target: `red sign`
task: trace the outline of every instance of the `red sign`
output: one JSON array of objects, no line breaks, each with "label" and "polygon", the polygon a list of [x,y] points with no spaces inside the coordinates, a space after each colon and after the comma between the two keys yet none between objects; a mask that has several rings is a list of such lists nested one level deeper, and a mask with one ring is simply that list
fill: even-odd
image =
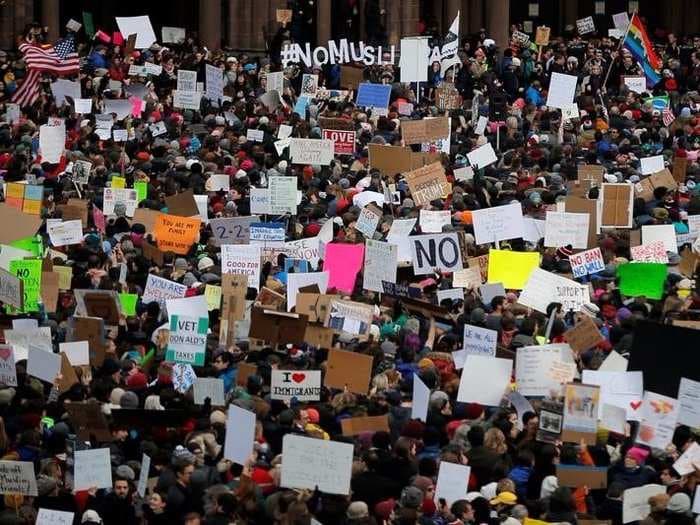
[{"label": "red sign", "polygon": [[323,138],[333,141],[334,145],[334,154],[353,154],[355,150],[355,145],[356,131],[348,131],[324,129],[323,132]]}]

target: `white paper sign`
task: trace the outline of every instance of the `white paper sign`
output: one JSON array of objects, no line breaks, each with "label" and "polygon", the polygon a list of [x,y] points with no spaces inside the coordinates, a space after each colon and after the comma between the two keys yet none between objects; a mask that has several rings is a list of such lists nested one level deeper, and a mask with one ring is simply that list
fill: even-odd
[{"label": "white paper sign", "polygon": [[397,273],[398,249],[396,245],[387,242],[377,241],[370,239],[366,239],[364,268],[363,279],[363,289],[379,292],[383,292],[382,281],[396,283]]},{"label": "white paper sign", "polygon": [[79,219],[60,222],[56,224],[47,225],[47,231],[52,245],[57,247],[82,243],[83,237],[82,221]]},{"label": "white paper sign", "polygon": [[457,400],[466,403],[479,403],[486,406],[499,406],[502,398],[505,394],[510,381],[513,364],[513,360],[477,355],[468,355],[465,361],[460,382]]},{"label": "white paper sign", "polygon": [[643,373],[638,371],[626,372],[594,371],[590,370],[582,370],[582,383],[600,386],[600,403],[599,418],[603,405],[608,404],[624,408],[627,413],[626,419],[639,421],[641,417],[641,410],[643,391]]},{"label": "white paper sign", "polygon": [[615,28],[622,31],[626,31],[629,25],[630,21],[629,16],[627,12],[620,12],[622,13],[613,14],[612,17]]},{"label": "white paper sign", "polygon": [[641,166],[641,170],[642,174],[652,174],[661,171],[665,168],[663,155],[658,155],[650,157],[645,157],[640,159]]},{"label": "white paper sign", "polygon": [[11,387],[15,387],[18,386],[17,379],[15,357],[13,349],[10,345],[0,345],[0,385]]},{"label": "white paper sign", "polygon": [[615,406],[614,405],[604,404],[601,409],[600,423],[600,427],[607,429],[610,431],[623,435],[625,434],[626,416],[626,411],[624,408]]},{"label": "white paper sign", "polygon": [[677,423],[687,425],[692,428],[700,428],[700,382],[685,378],[681,378],[678,394],[678,401],[680,406]]},{"label": "white paper sign", "polygon": [[558,248],[566,246],[570,244],[575,249],[585,249],[588,243],[589,223],[590,216],[586,213],[581,213],[557,212],[547,211],[545,225],[545,246]]},{"label": "white paper sign", "polygon": [[248,275],[248,287],[253,287],[259,291],[261,264],[261,245],[223,245],[221,249],[222,273],[228,273]]},{"label": "white paper sign", "polygon": [[443,498],[447,503],[449,507],[456,501],[465,499],[468,489],[471,467],[463,465],[440,460],[438,477],[436,485],[434,498],[436,502]]},{"label": "white paper sign", "polygon": [[498,332],[493,330],[465,324],[463,338],[463,349],[467,355],[475,355],[495,357],[496,351]]},{"label": "white paper sign", "polygon": [[488,123],[488,118],[484,116],[479,116],[479,117],[476,128],[475,129],[475,134],[478,135],[483,135],[485,131],[486,127]]},{"label": "white paper sign", "polygon": [[17,494],[31,496],[37,496],[38,494],[33,462],[15,461],[3,461],[0,461],[0,492],[4,494]]},{"label": "white paper sign", "polygon": [[309,272],[307,273],[289,273],[287,277],[287,311],[291,311],[296,304],[296,298],[299,288],[309,286],[314,284],[318,285],[320,292],[325,293],[327,289],[330,272]]},{"label": "white paper sign", "polygon": [[69,512],[40,508],[37,514],[36,525],[73,525],[74,512]]},{"label": "white paper sign", "polygon": [[203,405],[207,397],[210,398],[212,406],[225,406],[224,384],[222,379],[216,378],[198,378],[195,381],[193,386],[194,402],[198,405]]},{"label": "white paper sign", "polygon": [[525,229],[521,205],[517,203],[472,211],[472,218],[475,235],[476,244],[486,244],[498,241],[523,237]]},{"label": "white paper sign", "polygon": [[246,137],[248,141],[255,142],[263,142],[264,138],[264,130],[249,129],[248,128]]},{"label": "white paper sign", "polygon": [[55,378],[59,374],[61,367],[61,358],[59,354],[50,353],[40,348],[30,344],[28,351],[27,374],[31,376],[36,377],[53,385]]},{"label": "white paper sign", "polygon": [[466,167],[458,168],[454,169],[453,173],[456,180],[461,181],[467,181],[472,180],[474,176],[474,172],[472,166],[464,166]]},{"label": "white paper sign", "polygon": [[333,141],[326,139],[312,139],[290,138],[290,158],[292,163],[299,164],[324,165],[329,165],[334,157],[334,145]]},{"label": "white paper sign", "polygon": [[126,39],[129,35],[136,34],[137,36],[135,46],[136,49],[142,49],[149,48],[157,39],[150,20],[149,16],[145,15],[144,16],[126,17],[116,17],[116,22],[120,32]]},{"label": "white paper sign", "polygon": [[110,448],[100,448],[98,449],[75,451],[74,488],[77,491],[89,489],[93,487],[100,488],[112,488],[112,475],[110,459]]},{"label": "white paper sign", "polygon": [[163,43],[170,43],[179,44],[184,42],[186,37],[186,32],[184,27],[176,27],[162,26],[162,39]]},{"label": "white paper sign", "polygon": [[222,70],[218,67],[207,64],[205,66],[206,94],[207,98],[214,102],[218,105],[218,101],[224,98],[223,90],[224,88],[223,74]]},{"label": "white paper sign", "polygon": [[700,466],[700,445],[696,442],[692,442],[688,447],[673,465],[673,468],[682,476],[689,474],[695,471],[695,465]]},{"label": "white paper sign", "polygon": [[88,341],[78,341],[76,342],[71,342],[59,343],[59,350],[61,353],[65,352],[71,366],[76,366],[89,365],[89,345]]},{"label": "white paper sign", "polygon": [[150,468],[151,460],[149,456],[144,453],[142,456],[141,467],[140,473],[137,486],[137,493],[143,498],[145,496]]},{"label": "white paper sign", "polygon": [[591,301],[588,287],[577,282],[541,269],[536,267],[532,272],[518,300],[519,303],[543,313],[547,313],[547,306],[553,302],[561,303],[564,311],[572,310],[576,312],[581,310],[582,305]]},{"label": "white paper sign", "polygon": [[483,168],[498,161],[495,151],[489,142],[468,153],[467,158],[472,168]]},{"label": "white paper sign", "polygon": [[61,125],[53,126],[46,124],[40,126],[39,145],[42,162],[47,162],[51,164],[55,164],[59,163],[60,159],[64,152],[65,148],[66,134],[65,126],[61,120]]},{"label": "white paper sign", "polygon": [[149,274],[142,298],[142,303],[145,304],[156,301],[164,305],[166,300],[185,297],[187,287],[181,284],[156,276],[153,274]]},{"label": "white paper sign", "polygon": [[677,400],[666,396],[654,393],[649,391],[645,391],[643,400],[639,433],[637,437],[637,441],[650,447],[664,449],[667,445],[671,443],[677,421],[679,409],[679,404]]},{"label": "white paper sign", "polygon": [[413,236],[409,237],[411,241],[412,258],[414,271],[416,275],[422,275],[431,273],[435,269],[448,272],[462,269],[463,266],[457,233],[450,233]]},{"label": "white paper sign", "polygon": [[425,233],[441,233],[443,225],[451,225],[451,212],[448,210],[440,210],[436,211],[430,210],[420,210],[420,222],[421,230]]},{"label": "white paper sign", "polygon": [[401,49],[399,68],[400,66],[400,80],[402,83],[413,82],[426,82],[428,79],[428,71],[429,65],[428,61],[429,55],[429,43],[427,38],[421,37],[407,37],[401,39],[400,45]]},{"label": "white paper sign", "polygon": [[561,109],[570,107],[574,101],[575,94],[578,77],[554,72],[552,75],[546,103],[547,106]]},{"label": "white paper sign", "polygon": [[628,364],[628,360],[615,351],[611,351],[603,362],[598,369],[600,371],[604,371],[623,372],[627,371]]},{"label": "white paper sign", "polygon": [[173,90],[173,106],[178,108],[189,109],[197,111],[200,109],[201,101],[201,92],[189,91]]},{"label": "white paper sign", "polygon": [[269,177],[269,185],[270,213],[277,214],[283,214],[288,213],[292,215],[296,215],[297,207],[297,203],[296,199],[297,193],[297,181],[295,177],[279,176]]},{"label": "white paper sign", "polygon": [[298,401],[302,402],[307,401],[319,401],[321,392],[321,370],[272,370],[270,395],[272,400],[281,400],[289,402],[294,398]]},{"label": "white paper sign", "polygon": [[628,87],[632,91],[635,93],[641,94],[647,91],[646,78],[642,76],[634,77],[628,76],[624,76],[623,81],[624,85]]},{"label": "white paper sign", "polygon": [[623,515],[622,520],[624,524],[640,521],[646,518],[650,513],[650,506],[648,501],[650,497],[660,494],[666,494],[666,486],[655,484],[649,484],[641,487],[629,488],[623,492]]},{"label": "white paper sign", "polygon": [[283,439],[281,479],[280,487],[313,490],[317,487],[320,491],[332,494],[349,495],[354,445],[350,444],[311,438],[290,434],[286,434]]},{"label": "white paper sign", "polygon": [[546,344],[548,345],[526,346],[518,349],[516,357],[516,370],[515,374],[518,391],[524,396],[549,396],[552,391],[558,391],[561,383],[551,377],[549,371],[553,363],[574,363],[573,352],[568,344]]},{"label": "white paper sign", "polygon": [[663,241],[666,251],[674,253],[678,253],[678,248],[676,240],[676,235],[674,225],[670,224],[663,224],[659,225],[642,225],[642,244],[645,245],[649,244],[655,241]]},{"label": "white paper sign", "polygon": [[413,380],[412,402],[411,409],[411,419],[418,419],[426,423],[429,404],[430,390],[423,382],[417,374],[415,374]]},{"label": "white paper sign", "polygon": [[253,451],[255,435],[255,424],[256,420],[255,413],[231,404],[229,407],[226,428],[226,435],[224,451],[224,458],[245,466]]},{"label": "white paper sign", "polygon": [[582,19],[576,21],[577,30],[580,35],[589,34],[587,33],[595,32],[595,26],[593,18],[589,16]]}]

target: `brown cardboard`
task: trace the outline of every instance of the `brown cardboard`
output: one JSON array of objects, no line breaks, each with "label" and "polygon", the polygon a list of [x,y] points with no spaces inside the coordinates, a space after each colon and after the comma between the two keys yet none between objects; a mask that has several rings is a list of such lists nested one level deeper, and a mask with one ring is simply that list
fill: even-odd
[{"label": "brown cardboard", "polygon": [[641,230],[630,230],[629,235],[629,246],[632,247],[640,246],[641,244]]},{"label": "brown cardboard", "polygon": [[388,415],[382,415],[380,416],[374,416],[358,417],[342,419],[341,421],[342,435],[348,437],[358,435],[364,432],[375,432],[382,431],[389,432]]},{"label": "brown cardboard", "polygon": [[5,203],[0,203],[0,224],[4,225],[0,230],[0,244],[9,244],[14,241],[35,235],[37,231],[42,224],[42,220],[39,216],[26,214],[16,208],[9,206]]},{"label": "brown cardboard", "polygon": [[645,201],[649,201],[653,199],[653,190],[659,187],[666,187],[667,189],[672,191],[677,189],[678,184],[669,170],[665,168],[664,170],[657,172],[642,180],[634,185],[635,191],[635,197],[643,198]]},{"label": "brown cardboard", "polygon": [[130,55],[135,49],[137,34],[133,34],[129,35],[126,41],[125,52],[126,55]]},{"label": "brown cardboard", "polygon": [[232,320],[243,320],[245,316],[245,300],[248,284],[247,276],[238,274],[232,274],[228,273],[222,275],[222,313],[230,312]]},{"label": "brown cardboard", "polygon": [[61,216],[64,221],[73,220],[80,220],[83,228],[88,227],[88,213],[87,202],[84,206],[80,206],[65,204],[60,204],[56,206],[57,210],[61,213]]},{"label": "brown cardboard", "polygon": [[603,184],[603,189],[602,193],[603,199],[603,206],[601,227],[610,227],[627,228],[630,222],[630,203],[631,197],[630,190],[630,186],[626,184]]},{"label": "brown cardboard", "polygon": [[[87,316],[94,317],[103,319],[105,323],[110,326],[115,326],[119,324],[120,317],[119,308],[114,296],[109,295],[102,293],[86,293],[84,299]],[[56,281],[56,286],[58,285],[58,281]]]},{"label": "brown cardboard", "polygon": [[52,313],[56,312],[57,303],[59,295],[59,281],[60,277],[58,273],[43,271],[42,276],[40,294],[45,308],[48,313]]},{"label": "brown cardboard", "polygon": [[673,169],[672,175],[674,180],[679,184],[685,184],[686,175],[688,160],[686,157],[678,157],[674,157],[672,169]]},{"label": "brown cardboard", "polygon": [[147,232],[153,233],[157,217],[160,215],[160,212],[158,211],[145,208],[137,208],[134,213],[132,224],[143,224]]},{"label": "brown cardboard", "polygon": [[104,320],[100,318],[86,317],[73,317],[73,331],[71,341],[83,341],[87,340],[89,344],[90,364],[95,367],[100,367],[105,359]]},{"label": "brown cardboard", "polygon": [[567,465],[557,465],[556,471],[556,475],[559,481],[559,486],[568,487],[576,487],[587,486],[590,490],[607,488],[607,467],[591,467]]},{"label": "brown cardboard", "polygon": [[248,377],[257,373],[257,365],[245,362],[238,363],[237,385],[244,386],[247,384]]},{"label": "brown cardboard", "polygon": [[336,349],[329,349],[328,358],[326,365],[326,372],[324,380],[324,386],[341,390],[347,388],[351,393],[367,394],[369,387],[372,369],[373,357],[368,355],[360,354],[354,352]]},{"label": "brown cardboard", "polygon": [[488,262],[489,258],[488,254],[475,257],[470,257],[466,260],[469,267],[473,267],[478,266],[480,269],[482,280],[482,282],[488,282]]},{"label": "brown cardboard", "polygon": [[262,288],[256,299],[256,305],[264,306],[271,309],[277,310],[281,310],[286,302],[286,296],[266,287],[262,287]]},{"label": "brown cardboard", "polygon": [[61,352],[61,370],[60,372],[61,376],[58,383],[60,393],[67,392],[73,385],[79,381],[76,373],[74,369],[71,365],[65,352]]},{"label": "brown cardboard", "polygon": [[601,187],[603,179],[604,167],[597,165],[578,165],[578,182],[585,193],[592,187]]},{"label": "brown cardboard", "polygon": [[285,24],[292,22],[293,12],[291,9],[276,9],[276,20],[278,23]]},{"label": "brown cardboard", "polygon": [[193,191],[190,189],[175,195],[165,197],[165,202],[168,209],[168,214],[184,217],[199,216],[199,210],[193,195]]},{"label": "brown cardboard", "polygon": [[444,82],[441,86],[435,89],[435,101],[437,108],[441,111],[459,109],[462,103],[459,91],[455,88],[454,83]]},{"label": "brown cardboard", "polygon": [[363,82],[364,78],[364,68],[360,67],[356,67],[348,65],[341,65],[341,87],[347,89],[357,89],[359,83]]},{"label": "brown cardboard", "polygon": [[438,152],[411,152],[411,163],[410,170],[414,170],[433,163],[440,161],[442,155]]},{"label": "brown cardboard", "polygon": [[405,173],[406,180],[410,189],[412,199],[417,206],[427,204],[434,200],[439,199],[451,192],[451,186],[447,180],[443,166],[439,161],[434,163]]},{"label": "brown cardboard", "polygon": [[304,340],[304,335],[308,320],[308,316],[300,314],[275,311],[258,307],[253,307],[251,315],[251,324],[249,336],[266,341],[273,344],[301,344]]},{"label": "brown cardboard", "polygon": [[327,294],[299,293],[297,294],[295,311],[308,316],[309,322],[324,322],[328,312],[330,301],[338,296]]},{"label": "brown cardboard", "polygon": [[145,241],[142,244],[142,253],[145,258],[153,261],[157,265],[161,267],[164,265],[164,252],[163,252],[155,246]]},{"label": "brown cardboard", "polygon": [[587,247],[590,248],[597,246],[597,201],[573,196],[568,196],[565,201],[565,211],[568,213],[587,213],[589,216],[589,221],[588,242]]},{"label": "brown cardboard", "polygon": [[369,165],[373,168],[378,169],[382,174],[391,176],[411,170],[412,166],[411,149],[407,147],[391,146],[386,146],[375,144],[368,144],[369,158]]},{"label": "brown cardboard", "polygon": [[604,340],[594,321],[588,316],[584,315],[578,324],[564,333],[564,337],[574,351],[579,353],[588,350]]},{"label": "brown cardboard", "polygon": [[536,31],[535,44],[539,46],[544,46],[548,45],[550,38],[551,28],[544,26],[539,26]]},{"label": "brown cardboard", "polygon": [[437,140],[449,137],[449,117],[439,117],[437,118],[415,120],[402,120],[400,126],[401,134],[405,144],[421,144],[433,142]]},{"label": "brown cardboard", "polygon": [[319,117],[319,124],[322,129],[338,130],[349,131],[354,131],[355,129],[354,121],[343,118]]},{"label": "brown cardboard", "polygon": [[672,325],[691,329],[700,330],[700,321],[686,320],[680,320],[676,319],[672,321]]},{"label": "brown cardboard", "polygon": [[681,254],[681,259],[679,265],[679,270],[683,275],[687,277],[692,278],[695,272],[697,267],[700,260],[700,256],[694,253],[690,249],[686,248]]},{"label": "brown cardboard", "polygon": [[328,349],[332,347],[333,341],[333,337],[335,333],[334,329],[312,324],[308,324],[306,328],[304,338],[307,343],[318,348]]},{"label": "brown cardboard", "polygon": [[112,439],[108,424],[101,410],[101,406],[99,403],[87,402],[73,402],[65,404],[65,408],[80,440],[90,440],[93,435],[99,441],[111,441]]}]

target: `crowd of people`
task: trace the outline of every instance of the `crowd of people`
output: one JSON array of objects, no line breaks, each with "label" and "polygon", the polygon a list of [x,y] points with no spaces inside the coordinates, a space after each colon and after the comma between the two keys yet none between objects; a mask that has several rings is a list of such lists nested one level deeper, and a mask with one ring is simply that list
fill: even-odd
[{"label": "crowd of people", "polygon": [[[666,490],[652,497],[644,525],[690,525],[699,521],[692,511],[700,474],[697,458],[692,473],[679,474],[673,464],[698,441],[698,429],[677,424],[665,449],[639,444],[639,423],[631,419],[623,433],[599,427],[594,443],[541,440],[540,397],[529,397],[531,410],[517,412],[506,391],[499,407],[457,401],[461,372],[452,355],[462,349],[465,324],[496,331],[498,356],[517,360],[521,347],[566,341],[564,333],[586,317],[594,321],[603,341],[574,355],[578,381],[583,370],[596,370],[612,354],[629,359],[638,323],[693,322],[700,306],[694,271],[681,270],[680,261],[700,251],[688,218],[700,214],[700,40],[658,34],[654,43],[662,61],[661,82],[638,94],[623,82],[625,76],[645,76],[641,66],[613,38],[578,34],[571,28],[545,45],[494,41],[485,31],[460,40],[460,64],[444,73],[433,63],[427,84],[401,84],[397,65],[363,66],[364,81],[391,84],[390,106],[383,112],[357,106],[337,64],[305,69],[302,63],[287,65],[279,104],[271,108],[262,102],[268,74],[280,70],[280,51],[290,40],[290,29],[281,25],[264,57],[206,49],[191,37],[179,44],[159,44],[126,53],[124,46],[86,37],[83,29],[69,35],[80,58],[80,97],[92,100],[94,113],[77,114],[71,99],[60,105],[51,91],[52,75],[43,75],[35,102],[21,108],[19,119],[0,121],[0,168],[5,183],[30,182],[43,186],[41,252],[46,264],[71,267],[71,287],[61,291],[54,309],[39,302],[38,311],[2,316],[6,329],[19,318],[35,319],[40,327],[49,327],[54,351],[69,338],[79,305],[74,290],[104,290],[143,295],[149,274],[186,286],[186,297],[202,296],[209,285],[222,285],[221,247],[207,219],[251,216],[251,190],[267,187],[270,177],[294,177],[300,194],[296,214],[268,218],[285,224],[286,242],[326,235],[322,243],[365,244],[365,236],[355,228],[361,212],[354,197],[364,191],[399,195],[396,203],[384,202],[374,239],[386,242],[393,220],[419,218],[421,210],[449,210],[451,219],[442,232],[463,232],[468,257],[488,255],[490,246],[476,243],[471,215],[478,210],[518,202],[525,216],[541,220],[575,190],[580,165],[602,166],[604,183],[638,184],[646,178],[639,159],[660,154],[669,168],[677,157],[688,159],[683,180],[634,199],[632,229],[602,229],[595,238],[606,268],[577,281],[590,285],[590,301],[577,312],[567,311],[553,298],[545,313],[521,305],[517,288],[485,301],[476,286],[464,288],[459,298],[437,300],[438,292],[453,288],[453,273],[441,271],[415,276],[410,263],[399,265],[397,283],[412,291],[410,300],[363,289],[361,273],[347,299],[372,306],[374,313],[367,338],[335,329],[332,344],[277,344],[248,338],[249,323],[238,323],[234,338],[221,340],[221,303],[210,310],[205,363],[194,368],[197,377],[223,379],[226,406],[195,404],[192,389],[175,389],[174,364],[167,360],[167,316],[162,303],[138,300],[134,313],[122,313],[117,326],[107,331],[103,360],[75,369],[76,382],[62,389],[63,371],[53,384],[29,375],[25,358],[16,361],[17,386],[0,388],[0,459],[33,463],[38,495],[6,493],[1,503],[0,523],[35,523],[40,508],[73,513],[73,524],[275,524],[530,525],[591,520],[622,525],[625,491],[653,483]],[[444,197],[418,207],[402,172],[383,172],[369,165],[369,145],[402,146],[403,122],[444,115],[451,117],[449,144],[423,146],[439,158],[451,187]],[[165,251],[157,261],[143,246],[155,242],[152,225],[138,223],[119,201],[102,226],[91,210],[105,210],[104,190],[122,177],[128,189],[144,181],[148,190],[137,207],[168,213],[166,198],[188,191],[208,197],[199,236],[184,255]],[[347,495],[283,485],[280,476],[284,437],[291,434],[354,444],[351,489]],[[372,357],[371,381],[365,393],[322,387],[318,402],[271,399],[272,370],[327,370],[328,354],[337,348]],[[661,299],[621,294],[615,268],[630,262],[633,233],[645,225],[670,225],[686,241],[668,256],[668,274]],[[291,138],[321,139],[323,118],[344,119],[357,134],[352,154],[338,155],[327,165],[296,164],[275,146],[281,126],[291,126]],[[197,71],[197,82],[206,82],[205,63],[221,69],[225,98],[215,102],[203,97],[199,111],[173,106],[179,70]],[[254,452],[245,464],[230,461],[224,455],[229,404],[256,413]],[[109,448],[113,486],[74,491],[73,456],[76,450]],[[82,242],[59,248],[50,244],[46,223],[61,218],[69,199],[87,201],[90,210]],[[512,239],[500,243],[500,249],[541,254],[540,269],[571,278],[572,245],[544,247],[544,243]],[[113,129],[127,129],[130,139],[122,143],[98,134],[100,109],[108,100],[126,98],[138,84],[143,111],[112,121]],[[578,114],[565,120],[561,110],[545,106],[552,73],[576,75]],[[466,494],[452,501],[435,495],[438,475],[445,462],[471,467]],[[0,55],[4,108],[29,75],[22,53],[15,50]],[[59,163],[46,163],[39,148],[40,126],[61,118],[68,134]],[[604,487],[559,483],[558,465],[607,468]],[[287,270],[284,253],[263,264],[259,286],[284,297]],[[97,403],[108,427],[108,437],[78,426],[71,403]],[[468,166],[467,153],[489,142],[497,151],[498,161],[459,181],[453,172]],[[388,428],[350,436],[341,429],[344,419],[387,415]],[[427,418],[411,419],[412,388],[418,378],[430,389]],[[300,114],[295,112],[304,74],[317,74],[319,90]],[[451,81],[461,97],[455,108],[438,109],[435,92]],[[47,44],[45,28],[30,26],[19,42]],[[217,173],[229,176],[229,191],[207,191],[207,180]],[[148,63],[163,66],[159,75],[130,74],[130,68]],[[147,493],[137,493],[145,453],[150,459]],[[81,160],[91,163],[88,181],[77,184],[73,175]],[[689,376],[698,379],[696,349],[687,347]],[[247,289],[247,312],[260,301],[255,288]],[[479,115],[490,119],[484,133],[474,133]],[[581,198],[599,200],[601,192],[595,184]],[[399,115],[399,105],[411,103],[410,115]],[[250,140],[249,129],[262,132],[262,141]],[[685,345],[682,329],[672,345]],[[112,417],[131,409],[135,417]],[[322,252],[316,270],[325,271]],[[159,122],[167,131],[155,135]],[[417,221],[411,234],[422,233]]]}]

